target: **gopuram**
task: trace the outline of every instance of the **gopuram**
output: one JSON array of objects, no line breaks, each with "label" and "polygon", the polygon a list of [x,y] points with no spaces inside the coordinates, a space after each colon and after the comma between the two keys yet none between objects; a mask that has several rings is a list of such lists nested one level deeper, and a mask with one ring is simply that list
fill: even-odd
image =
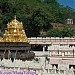
[{"label": "gopuram", "polygon": [[16,20],[16,15],[14,19],[15,20],[13,20],[9,23],[7,25],[7,30],[5,30],[5,34],[4,32],[3,37],[0,37],[0,57],[1,61],[3,58],[8,59],[12,58],[10,59],[14,60],[15,59],[20,59],[25,61],[26,60],[32,60],[34,57],[35,55],[36,54],[31,51],[31,44],[30,46],[29,41],[26,35],[24,29],[23,31],[23,26],[22,22],[20,22]]}]

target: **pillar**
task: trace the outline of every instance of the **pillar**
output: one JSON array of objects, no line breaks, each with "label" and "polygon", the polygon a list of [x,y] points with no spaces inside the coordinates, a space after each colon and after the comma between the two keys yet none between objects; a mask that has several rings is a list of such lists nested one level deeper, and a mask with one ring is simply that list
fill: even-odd
[{"label": "pillar", "polygon": [[49,44],[47,49],[48,51],[48,55],[51,56],[51,49],[50,51]]},{"label": "pillar", "polygon": [[8,60],[10,57],[10,50],[8,50]]},{"label": "pillar", "polygon": [[16,49],[15,56],[15,60],[17,57],[17,51]]},{"label": "pillar", "polygon": [[5,54],[6,50],[5,48],[3,55],[3,58],[5,58]]},{"label": "pillar", "polygon": [[45,47],[47,46],[43,45],[43,53],[45,53]]}]

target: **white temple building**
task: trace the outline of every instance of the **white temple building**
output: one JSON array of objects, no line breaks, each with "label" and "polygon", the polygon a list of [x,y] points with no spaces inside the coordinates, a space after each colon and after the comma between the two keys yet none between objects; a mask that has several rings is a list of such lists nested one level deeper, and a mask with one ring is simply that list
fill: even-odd
[{"label": "white temple building", "polygon": [[14,62],[11,61],[11,59],[6,60],[8,59],[4,59],[1,61],[0,59],[0,71],[14,71],[12,70],[19,71],[30,71],[34,72],[38,75],[75,75],[75,47],[74,46],[70,47],[72,46],[69,47],[69,45],[62,46],[58,45],[52,45],[48,46],[48,51],[43,51],[45,50],[38,52],[39,51],[34,51],[36,56],[35,57],[32,61],[25,61],[14,59]]}]

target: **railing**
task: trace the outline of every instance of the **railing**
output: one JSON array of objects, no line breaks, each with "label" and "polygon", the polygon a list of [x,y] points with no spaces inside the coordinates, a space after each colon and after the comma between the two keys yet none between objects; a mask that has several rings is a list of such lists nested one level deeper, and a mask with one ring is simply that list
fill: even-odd
[{"label": "railing", "polygon": [[46,52],[40,51],[34,51],[35,55],[40,57],[41,56],[49,55],[49,52],[47,51],[48,52],[44,51]]},{"label": "railing", "polygon": [[40,37],[32,37],[27,39],[31,40],[30,41],[30,44],[53,44],[51,43],[56,44],[75,44],[75,38],[65,37],[64,38],[54,37],[56,38],[52,37],[51,38],[49,37],[44,38]]},{"label": "railing", "polygon": [[46,69],[45,73],[43,73],[43,75],[47,74],[47,73],[51,75],[74,75],[75,70],[68,69],[64,70],[58,69]]}]

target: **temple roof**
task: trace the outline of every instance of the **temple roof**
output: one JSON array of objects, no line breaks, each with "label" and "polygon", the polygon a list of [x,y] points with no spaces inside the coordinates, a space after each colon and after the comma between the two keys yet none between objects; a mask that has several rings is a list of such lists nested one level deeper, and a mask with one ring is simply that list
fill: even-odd
[{"label": "temple roof", "polygon": [[17,19],[16,21],[16,15],[15,17],[12,21],[7,24],[7,31],[6,29],[4,35],[3,33],[3,38],[2,43],[3,41],[6,42],[28,42],[29,41],[26,35],[24,30],[23,29],[23,25],[21,21],[20,23]]}]

